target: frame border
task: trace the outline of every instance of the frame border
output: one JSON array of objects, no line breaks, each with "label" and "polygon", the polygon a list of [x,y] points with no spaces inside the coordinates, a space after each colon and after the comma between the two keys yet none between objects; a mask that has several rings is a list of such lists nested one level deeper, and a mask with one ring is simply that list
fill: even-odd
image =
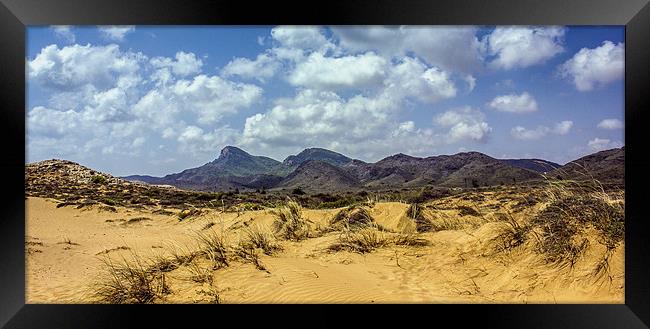
[{"label": "frame border", "polygon": [[[650,185],[650,160],[645,160],[650,147],[644,141],[644,123],[650,122],[650,103],[646,85],[650,79],[650,32],[650,7],[647,0],[575,0],[568,3],[561,1],[512,0],[484,1],[461,0],[438,2],[419,0],[400,1],[374,0],[329,1],[320,3],[298,2],[267,2],[250,3],[227,0],[186,2],[169,0],[110,1],[92,0],[0,0],[0,37],[4,50],[0,58],[0,119],[5,125],[7,151],[0,159],[0,169],[3,173],[4,217],[0,224],[0,326],[15,328],[107,327],[116,324],[131,326],[170,325],[168,317],[155,315],[160,307],[101,305],[51,305],[25,304],[24,202],[25,128],[25,82],[26,25],[136,24],[141,25],[271,25],[279,23],[337,25],[407,24],[412,25],[511,25],[626,25],[625,120],[626,157],[625,166],[626,202],[625,305],[436,305],[423,311],[432,319],[457,321],[461,319],[463,325],[487,325],[491,327],[570,328],[647,328],[650,321],[650,241],[647,237],[648,225],[644,217],[644,193]],[[183,310],[182,322],[186,325],[215,311],[202,305]],[[324,322],[324,313],[304,308],[301,313]],[[365,315],[361,319],[365,325],[375,320]],[[268,306],[266,310],[272,315],[281,310]],[[270,321],[265,317],[254,317],[253,321]],[[399,320],[402,326],[406,319],[402,316]],[[333,323],[341,322],[334,316]]]}]

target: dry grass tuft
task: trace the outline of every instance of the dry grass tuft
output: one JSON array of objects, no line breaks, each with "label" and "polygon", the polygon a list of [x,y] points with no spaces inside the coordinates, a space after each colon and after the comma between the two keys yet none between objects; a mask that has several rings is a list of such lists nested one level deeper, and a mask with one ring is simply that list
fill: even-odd
[{"label": "dry grass tuft", "polygon": [[192,262],[187,268],[188,272],[190,273],[189,280],[198,283],[207,283],[211,285],[213,282],[213,270],[209,268],[203,267],[196,262]]},{"label": "dry grass tuft", "polygon": [[253,264],[259,270],[269,272],[260,260],[259,249],[250,244],[246,243],[241,243],[244,241],[240,241],[240,243],[234,250],[235,256],[245,262],[249,262]]},{"label": "dry grass tuft", "polygon": [[522,225],[509,213],[497,213],[498,219],[504,223],[498,235],[491,241],[494,246],[493,248],[498,252],[509,252],[515,248],[525,243],[530,227],[526,225]]},{"label": "dry grass tuft", "polygon": [[101,281],[97,283],[94,292],[94,297],[98,303],[123,304],[128,304],[135,303],[140,304],[151,303],[169,293],[169,288],[165,281],[165,274],[154,269],[136,254],[132,253],[132,259],[128,260],[122,256],[121,261],[115,262],[108,257],[102,258],[105,271],[104,276]]},{"label": "dry grass tuft", "polygon": [[287,203],[276,210],[273,210],[272,213],[275,217],[275,221],[273,223],[273,228],[277,236],[281,237],[288,240],[300,241],[310,236],[310,222],[302,217],[302,206],[290,198],[289,197]]},{"label": "dry grass tuft", "polygon": [[382,247],[390,245],[390,240],[386,233],[370,228],[364,228],[355,231],[349,230],[342,232],[337,241],[330,245],[327,249],[332,252],[343,251],[347,251],[361,253],[361,254],[371,252],[376,249]]},{"label": "dry grass tuft", "polygon": [[471,207],[462,205],[457,207],[460,216],[475,216],[477,217],[482,215],[475,209]]},{"label": "dry grass tuft", "polygon": [[406,212],[407,217],[413,219],[416,225],[416,231],[421,233],[422,232],[428,232],[433,230],[433,224],[430,218],[429,214],[426,213],[426,209],[420,204],[416,203],[412,203],[409,207]]},{"label": "dry grass tuft", "polygon": [[114,251],[125,250],[130,250],[130,247],[126,246],[121,246],[117,247],[108,249],[104,249],[103,251],[96,253],[96,255],[107,254]]},{"label": "dry grass tuft", "polygon": [[533,219],[533,223],[538,229],[540,237],[539,250],[548,262],[568,262],[572,267],[588,246],[588,240],[580,237],[587,226],[591,226],[598,230],[601,242],[610,250],[615,248],[624,238],[624,204],[610,200],[601,193],[574,194],[569,197],[558,199],[549,204],[538,216]]},{"label": "dry grass tuft", "polygon": [[245,234],[244,238],[240,241],[240,245],[244,245],[248,247],[255,248],[263,250],[264,254],[269,255],[273,255],[278,252],[282,250],[282,248],[275,240],[275,238],[271,232],[267,229],[256,225],[257,226],[249,227],[245,228],[243,232]]},{"label": "dry grass tuft", "polygon": [[396,245],[402,246],[417,247],[422,247],[431,245],[430,241],[420,237],[418,234],[398,234],[392,238],[392,243]]},{"label": "dry grass tuft", "polygon": [[57,243],[60,244],[75,245],[79,245],[79,243],[74,242],[73,243],[69,237],[63,237],[63,241]]},{"label": "dry grass tuft", "polygon": [[364,206],[353,205],[339,211],[335,215],[330,221],[330,226],[335,228],[356,229],[362,228],[366,228],[370,226],[374,223],[374,220],[367,209]]},{"label": "dry grass tuft", "polygon": [[200,247],[200,252],[211,262],[213,269],[217,269],[229,266],[228,257],[228,243],[224,234],[221,234],[211,229],[208,233],[198,233],[197,237]]}]

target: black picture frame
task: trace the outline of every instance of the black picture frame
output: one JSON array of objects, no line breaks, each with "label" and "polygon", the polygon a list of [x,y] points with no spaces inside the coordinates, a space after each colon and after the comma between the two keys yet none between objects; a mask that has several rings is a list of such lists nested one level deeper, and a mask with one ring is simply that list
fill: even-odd
[{"label": "black picture frame", "polygon": [[[647,189],[650,184],[650,160],[645,159],[650,145],[644,141],[645,125],[650,122],[649,92],[645,88],[650,80],[650,7],[647,0],[622,1],[618,0],[543,1],[527,0],[476,1],[468,0],[424,1],[359,0],[311,2],[268,1],[256,3],[231,0],[225,1],[115,0],[111,1],[89,0],[0,0],[0,38],[2,46],[0,54],[0,121],[3,125],[3,152],[0,158],[3,213],[0,221],[0,325],[8,328],[147,327],[171,325],[170,318],[180,317],[185,325],[197,320],[219,317],[218,313],[233,307],[229,305],[184,307],[181,314],[169,308],[177,306],[55,305],[25,304],[25,257],[24,253],[25,223],[24,190],[25,141],[25,48],[26,25],[93,25],[126,24],[149,25],[263,25],[286,24],[351,25],[399,24],[418,25],[626,25],[625,113],[626,175],[625,305],[432,305],[396,312],[403,326],[408,319],[442,325],[446,323],[494,328],[647,328],[650,321],[650,243],[647,220],[644,216]],[[362,317],[365,323],[388,321],[391,316],[371,309],[364,312],[317,311],[305,307],[298,313],[314,317],[313,323],[321,325],[327,323],[352,324],[335,315]],[[248,316],[245,323],[250,326],[256,319],[272,324],[285,325],[284,315],[266,316]],[[287,312],[274,307],[264,307],[266,313]]]}]

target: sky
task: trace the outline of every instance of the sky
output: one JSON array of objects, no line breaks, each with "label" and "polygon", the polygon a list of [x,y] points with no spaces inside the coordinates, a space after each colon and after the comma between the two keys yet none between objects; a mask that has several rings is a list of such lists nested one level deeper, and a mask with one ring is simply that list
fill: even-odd
[{"label": "sky", "polygon": [[94,169],[120,176],[134,174],[163,175],[202,165],[215,159],[223,147],[232,144],[254,155],[265,155],[280,161],[309,147],[323,147],[370,163],[397,153],[423,157],[476,150],[496,158],[540,158],[563,164],[589,153],[624,146],[624,26],[179,26],[32,26],[27,29],[27,56],[26,163],[55,158],[71,160]]}]

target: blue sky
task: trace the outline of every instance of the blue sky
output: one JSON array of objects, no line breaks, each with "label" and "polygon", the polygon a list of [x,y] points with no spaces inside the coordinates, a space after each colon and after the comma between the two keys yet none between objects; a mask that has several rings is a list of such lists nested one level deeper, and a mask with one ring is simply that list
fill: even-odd
[{"label": "blue sky", "polygon": [[476,150],[497,158],[542,158],[563,164],[584,155],[624,145],[624,27],[607,26],[514,26],[448,26],[295,27],[279,26],[232,27],[224,26],[45,26],[27,28],[27,163],[54,158],[71,160],[115,175],[141,174],[162,175],[201,165],[216,158],[224,145],[235,145],[255,155],[265,155],[280,160],[307,147],[325,147],[365,161],[374,161],[399,152],[420,157]]}]

